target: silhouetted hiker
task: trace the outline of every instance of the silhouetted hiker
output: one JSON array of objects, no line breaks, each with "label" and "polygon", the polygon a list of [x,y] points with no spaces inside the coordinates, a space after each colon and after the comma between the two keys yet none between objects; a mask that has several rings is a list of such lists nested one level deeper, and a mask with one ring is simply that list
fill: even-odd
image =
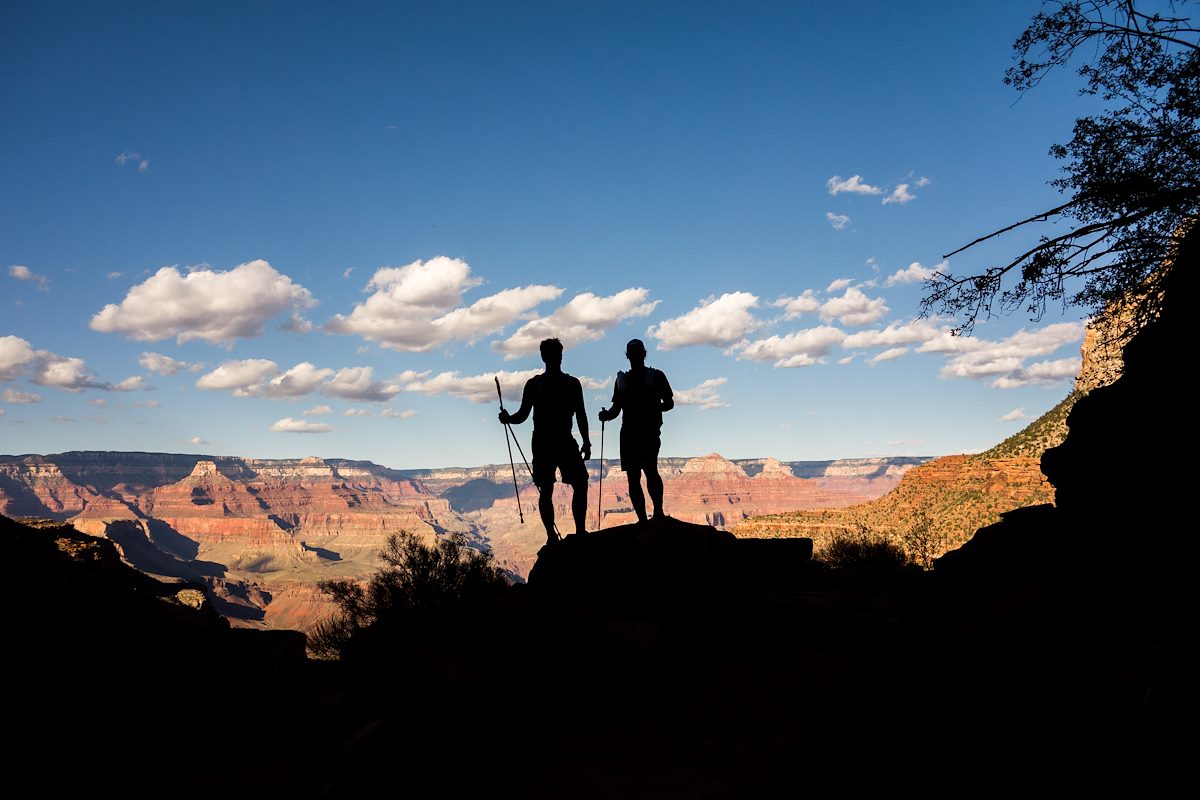
[{"label": "silhouetted hiker", "polygon": [[[563,372],[561,368],[563,345],[557,338],[541,341],[539,349],[546,368],[545,372],[530,379],[524,387],[521,406],[516,413],[499,412],[500,423],[521,424],[533,410],[534,428],[532,437],[533,479],[539,490],[539,510],[550,544],[558,540],[554,527],[553,492],[556,468],[561,472],[562,481],[573,487],[572,510],[577,534],[585,532],[588,475],[584,461],[592,456],[581,382],[576,378]],[[572,415],[577,423],[584,444],[580,447],[572,434]]]},{"label": "silhouetted hiker", "polygon": [[599,419],[603,422],[613,419],[624,412],[620,434],[620,455],[621,467],[627,474],[630,499],[640,522],[647,522],[645,499],[641,486],[641,473],[645,472],[647,488],[653,504],[655,519],[663,518],[663,483],[657,468],[663,412],[674,408],[673,393],[664,372],[645,365],[646,350],[642,340],[634,339],[627,343],[626,354],[631,366],[627,372],[617,372],[611,408],[599,411]]}]

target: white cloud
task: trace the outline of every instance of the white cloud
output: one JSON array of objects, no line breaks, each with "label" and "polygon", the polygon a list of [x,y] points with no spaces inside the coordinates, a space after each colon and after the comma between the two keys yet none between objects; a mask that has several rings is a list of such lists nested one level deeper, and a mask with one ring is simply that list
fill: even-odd
[{"label": "white cloud", "polygon": [[9,381],[14,380],[22,374],[37,358],[37,354],[27,340],[11,335],[0,337],[0,381]]},{"label": "white cloud", "polygon": [[515,372],[505,371],[469,376],[462,376],[456,371],[443,372],[431,377],[422,377],[407,381],[403,390],[431,395],[447,394],[480,403],[497,402],[495,378],[499,378],[506,401],[519,402],[524,385],[530,378],[541,373],[537,368]]},{"label": "white cloud", "polygon": [[103,398],[94,398],[88,401],[90,405],[96,407],[105,407],[108,403],[107,399]]},{"label": "white cloud", "polygon": [[240,390],[233,390],[236,396],[260,396],[274,399],[299,397],[309,394],[322,386],[323,382],[333,374],[333,369],[319,368],[309,362],[301,362],[281,374]]},{"label": "white cloud", "polygon": [[684,346],[705,344],[727,347],[743,341],[748,334],[762,325],[748,310],[758,305],[758,296],[745,292],[724,293],[718,298],[710,297],[702,301],[699,306],[679,317],[669,319],[647,329],[647,335],[659,340],[659,349],[668,350]]},{"label": "white cloud", "polygon": [[121,333],[140,341],[156,341],[174,336],[179,343],[199,339],[230,346],[235,339],[262,335],[266,321],[284,311],[315,305],[311,293],[263,260],[255,260],[225,271],[202,268],[183,274],[176,267],[163,267],[145,281],[131,288],[121,304],[109,304],[93,316],[90,325],[94,331]]},{"label": "white cloud", "polygon": [[321,391],[325,394],[355,401],[374,402],[386,402],[402,390],[401,384],[394,382],[378,382],[373,380],[373,367],[352,367],[340,369],[332,379],[323,385]]},{"label": "white cloud", "polygon": [[869,298],[858,288],[848,288],[842,296],[829,299],[821,305],[820,314],[821,318],[826,321],[839,320],[843,325],[856,326],[865,325],[878,320],[888,312],[889,308],[883,298]]},{"label": "white cloud", "polygon": [[38,351],[39,362],[30,381],[38,385],[51,386],[70,392],[75,393],[88,389],[113,390],[114,388],[111,384],[98,380],[87,367],[83,359],[71,357],[65,357],[44,351]]},{"label": "white cloud", "polygon": [[46,276],[35,273],[27,266],[19,265],[11,265],[9,268],[9,275],[18,280],[34,283],[39,291],[48,291],[49,280]]},{"label": "white cloud", "polygon": [[901,183],[896,186],[890,195],[882,199],[882,204],[885,205],[894,203],[901,204],[905,204],[917,198],[909,192],[909,184],[905,183]]},{"label": "white cloud", "polygon": [[1022,330],[1002,340],[990,340],[952,335],[947,331],[923,343],[917,350],[924,352],[948,353],[948,361],[941,371],[941,377],[994,378],[992,385],[997,388],[1013,388],[1032,384],[1049,385],[1074,376],[1079,366],[1079,358],[1067,358],[1024,366],[1028,358],[1047,355],[1067,344],[1077,342],[1083,335],[1083,323],[1055,323],[1033,331]]},{"label": "white cloud", "polygon": [[328,404],[321,404],[302,411],[302,415],[307,417],[316,416],[328,415],[333,413],[333,409]]},{"label": "white cloud", "polygon": [[196,383],[197,388],[208,390],[232,390],[237,396],[250,396],[250,388],[279,373],[278,365],[273,361],[265,359],[245,359],[225,362],[199,378]]},{"label": "white cloud", "polygon": [[692,388],[676,390],[674,394],[674,399],[677,405],[697,405],[703,410],[708,410],[730,406],[720,398],[719,388],[728,382],[725,377],[707,379]]},{"label": "white cloud", "polygon": [[829,293],[840,291],[849,287],[853,282],[853,278],[841,278],[833,280],[826,288],[824,292]]},{"label": "white cloud", "polygon": [[914,283],[924,281],[932,277],[939,272],[944,272],[949,266],[949,260],[945,260],[930,268],[923,267],[919,262],[912,262],[907,268],[899,270],[887,278],[886,285],[891,286],[898,284]]},{"label": "white cloud", "polygon": [[402,419],[409,419],[417,415],[417,411],[410,409],[402,410],[398,410],[390,408],[385,408],[382,412],[382,416],[386,417]]},{"label": "white cloud", "polygon": [[1052,386],[1075,378],[1081,366],[1081,358],[1065,358],[1057,360],[1037,362],[994,380],[991,386],[1002,389],[1017,388],[1031,385]]},{"label": "white cloud", "polygon": [[838,365],[847,365],[854,361],[857,355],[853,354],[837,360]]},{"label": "white cloud", "polygon": [[828,194],[835,195],[842,193],[851,193],[877,195],[882,193],[884,189],[863,182],[860,175],[856,174],[844,180],[838,175],[832,176],[827,182]]},{"label": "white cloud", "polygon": [[915,182],[915,187],[922,188],[930,184],[931,180],[923,176],[918,178]]},{"label": "white cloud", "polygon": [[331,432],[335,429],[330,425],[325,423],[314,423],[303,420],[298,420],[291,417],[286,417],[277,421],[270,426],[270,432],[307,433],[326,433]]},{"label": "white cloud", "polygon": [[1018,407],[1004,414],[997,419],[1000,421],[1004,421],[1006,422],[1024,419],[1026,415],[1023,407]]},{"label": "white cloud", "polygon": [[626,319],[648,316],[660,301],[645,302],[649,290],[642,288],[630,288],[606,297],[598,296],[589,292],[580,294],[548,316],[531,320],[523,325],[505,341],[493,343],[493,349],[504,354],[507,361],[537,351],[540,341],[547,338],[559,338],[567,350],[583,342],[602,338],[606,331]]},{"label": "white cloud", "polygon": [[841,214],[836,214],[832,212],[826,212],[826,219],[835,230],[843,230],[847,228],[851,222],[851,218],[847,215]]},{"label": "white cloud", "polygon": [[402,267],[378,269],[366,287],[374,293],[347,315],[336,315],[325,326],[329,332],[359,335],[390,349],[413,352],[427,351],[450,341],[472,342],[502,329],[544,302],[558,298],[564,290],[550,285],[536,285],[507,289],[479,300],[469,306],[461,306],[463,293],[479,285],[483,280],[471,276],[470,267],[465,261],[440,256],[424,262],[419,260]]},{"label": "white cloud", "polygon": [[148,158],[143,158],[140,154],[130,151],[126,151],[118,155],[114,161],[119,165],[124,165],[128,163],[135,164],[140,173],[144,173],[148,171],[150,163]]},{"label": "white cloud", "polygon": [[342,274],[342,279],[349,279],[354,270],[354,267],[347,267]]},{"label": "white cloud", "polygon": [[117,279],[121,277],[123,273],[119,271],[111,271],[106,274],[106,278],[109,280],[113,280]]},{"label": "white cloud", "polygon": [[183,371],[197,372],[204,368],[204,364],[177,360],[165,355],[153,352],[143,352],[139,357],[138,362],[143,368],[160,375],[173,375]]},{"label": "white cloud", "polygon": [[281,330],[296,333],[308,333],[312,331],[314,327],[313,323],[309,320],[305,318],[298,312],[293,312],[289,319],[284,323],[279,326]]},{"label": "white cloud", "polygon": [[820,310],[821,304],[814,290],[808,289],[796,297],[785,296],[780,298],[772,303],[773,306],[784,308],[786,319],[794,319],[806,313],[814,313]]},{"label": "white cloud", "polygon": [[373,414],[370,410],[361,408],[349,408],[344,411],[344,416],[350,417],[369,416],[373,416]]},{"label": "white cloud", "polygon": [[209,441],[199,436],[192,436],[186,443],[194,445],[199,445],[210,444]]},{"label": "white cloud", "polygon": [[884,351],[871,358],[869,362],[873,364],[894,360],[902,356],[908,352],[909,348],[905,347],[895,347]]},{"label": "white cloud", "polygon": [[40,402],[43,398],[42,395],[20,391],[10,388],[6,388],[0,397],[3,402],[14,404],[28,404]]},{"label": "white cloud", "polygon": [[153,391],[155,388],[147,384],[142,376],[132,376],[117,383],[111,387],[113,391],[123,392],[146,391]]},{"label": "white cloud", "polygon": [[742,349],[738,356],[738,360],[773,361],[775,367],[802,367],[816,365],[829,353],[831,349],[845,338],[846,334],[837,328],[826,326],[797,331],[783,336],[777,335],[751,342]]},{"label": "white cloud", "polygon": [[930,320],[915,319],[905,323],[892,322],[886,328],[860,331],[848,335],[842,345],[848,349],[903,345],[927,342],[943,334],[948,334],[949,327],[937,325]]}]

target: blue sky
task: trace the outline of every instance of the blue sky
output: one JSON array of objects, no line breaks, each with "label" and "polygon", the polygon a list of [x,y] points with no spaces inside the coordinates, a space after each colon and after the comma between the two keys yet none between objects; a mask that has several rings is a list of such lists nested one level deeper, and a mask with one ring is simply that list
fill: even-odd
[{"label": "blue sky", "polygon": [[[490,377],[499,372],[514,396],[527,371],[540,369],[535,341],[553,331],[569,345],[563,368],[586,379],[590,417],[605,404],[628,337],[642,337],[684,402],[665,421],[663,454],[798,459],[965,452],[993,445],[1068,393],[1081,339],[1080,313],[1053,309],[1039,322],[1018,314],[980,324],[971,340],[946,336],[947,320],[916,320],[923,276],[960,244],[1057,202],[1049,144],[1069,138],[1072,120],[1089,109],[1064,72],[1021,99],[1001,83],[1012,45],[1040,4],[1024,1],[991,4],[862,2],[849,15],[825,4],[613,2],[533,3],[110,3],[0,3],[0,453],[103,449],[362,458],[397,467],[479,464],[506,458]],[[951,258],[954,272],[976,270],[1030,242],[1031,230]]]}]

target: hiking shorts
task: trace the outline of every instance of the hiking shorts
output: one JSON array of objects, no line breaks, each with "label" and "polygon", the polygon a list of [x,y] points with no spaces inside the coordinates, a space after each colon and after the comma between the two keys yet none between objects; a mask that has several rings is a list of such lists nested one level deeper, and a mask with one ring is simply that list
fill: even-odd
[{"label": "hiking shorts", "polygon": [[621,469],[628,474],[639,470],[644,471],[657,470],[657,464],[661,443],[660,431],[656,428],[640,429],[623,425],[620,432],[620,453]]},{"label": "hiking shorts", "polygon": [[531,467],[535,484],[543,489],[554,484],[556,480],[555,471],[561,472],[562,482],[569,485],[587,484],[588,474],[576,439],[572,435],[547,439],[534,438],[532,445],[533,458]]}]

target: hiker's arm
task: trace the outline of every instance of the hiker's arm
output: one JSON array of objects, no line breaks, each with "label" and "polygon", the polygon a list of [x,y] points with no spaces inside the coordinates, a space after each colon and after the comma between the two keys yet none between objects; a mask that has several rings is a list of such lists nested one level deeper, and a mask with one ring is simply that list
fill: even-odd
[{"label": "hiker's arm", "polygon": [[621,414],[622,406],[620,396],[620,392],[614,385],[614,389],[610,409],[600,409],[598,417],[602,422],[611,421]]},{"label": "hiker's arm", "polygon": [[527,419],[532,409],[532,404],[530,396],[529,384],[527,383],[524,388],[522,398],[522,403],[519,409],[516,413],[511,414],[506,411],[501,411],[499,415],[500,422],[508,424],[521,424]]},{"label": "hiker's arm", "polygon": [[584,460],[590,459],[591,455],[591,444],[589,434],[589,430],[581,384],[579,384],[579,391],[576,402],[576,408],[575,415],[576,421],[582,441],[581,449],[581,453]]},{"label": "hiker's arm", "polygon": [[673,398],[673,392],[665,375],[665,373],[659,372],[661,378],[660,397],[660,407],[661,411],[665,412],[674,408],[675,404]]}]

